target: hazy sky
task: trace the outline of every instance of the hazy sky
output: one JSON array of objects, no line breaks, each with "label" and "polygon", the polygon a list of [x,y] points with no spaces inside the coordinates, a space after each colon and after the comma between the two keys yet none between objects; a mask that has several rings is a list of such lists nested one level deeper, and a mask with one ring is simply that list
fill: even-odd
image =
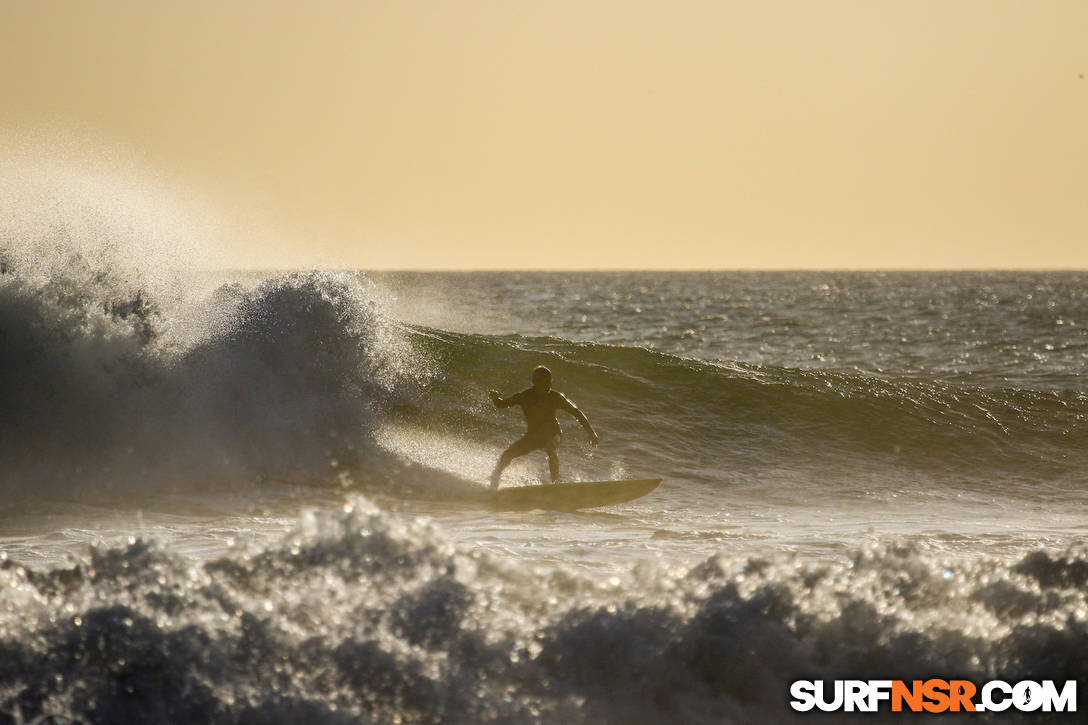
[{"label": "hazy sky", "polygon": [[225,217],[260,221],[262,232],[223,234],[229,262],[246,266],[346,265],[368,268],[626,268],[1088,267],[1088,2],[973,0],[796,0],[650,2],[470,0],[312,1],[0,0],[0,127],[50,130],[132,150],[148,168],[217,203]]}]

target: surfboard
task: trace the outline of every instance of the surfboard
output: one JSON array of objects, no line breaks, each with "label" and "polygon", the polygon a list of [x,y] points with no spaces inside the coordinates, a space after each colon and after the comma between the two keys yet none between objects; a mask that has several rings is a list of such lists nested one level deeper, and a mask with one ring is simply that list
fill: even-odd
[{"label": "surfboard", "polygon": [[616,505],[644,496],[656,489],[663,479],[646,479],[563,483],[510,487],[488,492],[488,504],[491,509],[497,511],[523,511],[535,509],[567,511]]}]

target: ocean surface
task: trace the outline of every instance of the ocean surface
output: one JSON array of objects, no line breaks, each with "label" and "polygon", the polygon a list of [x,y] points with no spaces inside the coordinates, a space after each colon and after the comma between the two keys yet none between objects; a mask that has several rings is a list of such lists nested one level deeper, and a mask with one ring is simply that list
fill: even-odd
[{"label": "ocean surface", "polygon": [[[424,273],[186,271],[54,225],[29,237],[24,226],[0,236],[0,722],[422,723],[793,723],[787,685],[798,678],[1078,679],[1088,683],[1088,408],[1088,274],[1060,272],[524,272]],[[623,506],[575,513],[491,513],[474,501],[501,450],[525,429],[517,410],[494,410],[485,391],[516,392],[540,363],[592,421],[602,440],[594,451],[573,419],[563,419],[562,474],[566,480],[664,477],[658,491]],[[507,469],[504,486],[546,481],[546,459],[538,452]]]}]

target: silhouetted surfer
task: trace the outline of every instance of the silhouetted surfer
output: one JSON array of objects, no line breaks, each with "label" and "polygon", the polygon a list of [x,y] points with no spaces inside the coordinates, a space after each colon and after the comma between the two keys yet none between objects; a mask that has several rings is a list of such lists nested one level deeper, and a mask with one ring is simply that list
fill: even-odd
[{"label": "silhouetted surfer", "polygon": [[527,423],[527,433],[503,452],[491,476],[491,487],[497,489],[503,471],[513,459],[542,448],[547,452],[552,483],[559,479],[559,463],[557,448],[562,438],[562,431],[556,416],[556,410],[564,410],[574,416],[586,430],[591,446],[597,446],[599,439],[585,415],[561,393],[551,389],[552,374],[547,367],[539,366],[533,370],[531,378],[533,386],[504,399],[496,390],[489,390],[488,394],[497,408],[504,408],[516,405],[521,407]]}]

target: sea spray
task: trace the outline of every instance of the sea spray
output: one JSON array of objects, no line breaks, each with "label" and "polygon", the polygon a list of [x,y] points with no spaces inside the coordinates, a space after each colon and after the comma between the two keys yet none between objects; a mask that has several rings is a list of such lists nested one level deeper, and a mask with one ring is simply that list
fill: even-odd
[{"label": "sea spray", "polygon": [[363,275],[349,272],[303,272],[273,277],[257,284],[233,282],[206,291],[205,275],[193,268],[205,257],[171,200],[160,200],[133,180],[48,162],[14,159],[0,176],[0,378],[0,508],[18,509],[50,499],[105,503],[126,501],[136,505],[162,491],[209,487],[218,490],[252,483],[264,474],[319,480],[338,466],[359,465],[386,407],[417,400],[425,368],[422,357],[411,353],[399,326],[382,311],[381,296]]}]

